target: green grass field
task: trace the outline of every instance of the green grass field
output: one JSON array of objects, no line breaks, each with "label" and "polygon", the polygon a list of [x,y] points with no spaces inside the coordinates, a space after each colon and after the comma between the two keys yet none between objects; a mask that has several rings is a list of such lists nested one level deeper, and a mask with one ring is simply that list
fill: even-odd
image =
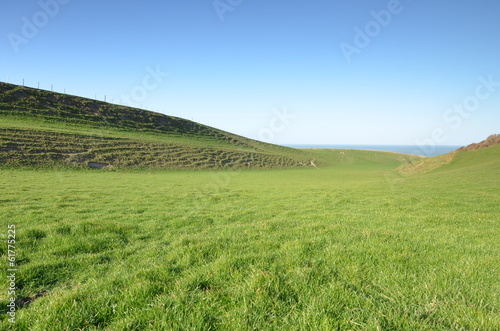
[{"label": "green grass field", "polygon": [[38,330],[500,330],[500,226],[500,145],[476,151],[459,153],[450,163],[428,173],[403,176],[396,169],[409,158],[400,154],[356,151],[312,151],[323,166],[319,168],[228,171],[154,171],[42,170],[0,169],[0,202],[2,271],[7,269],[7,225],[16,225],[17,292],[18,304],[15,327],[9,322],[6,274],[0,294],[0,329]]}]

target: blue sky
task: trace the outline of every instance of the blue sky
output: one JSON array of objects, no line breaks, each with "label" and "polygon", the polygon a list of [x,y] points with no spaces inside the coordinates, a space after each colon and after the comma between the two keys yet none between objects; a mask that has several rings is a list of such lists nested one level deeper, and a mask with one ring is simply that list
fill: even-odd
[{"label": "blue sky", "polygon": [[52,0],[4,1],[0,15],[0,80],[37,87],[39,81],[42,88],[89,97],[130,104],[203,123],[245,136],[280,144],[383,144],[462,145],[482,140],[492,133],[500,133],[500,2],[496,0],[460,1],[402,0],[362,1],[340,0],[220,0],[102,1]]}]

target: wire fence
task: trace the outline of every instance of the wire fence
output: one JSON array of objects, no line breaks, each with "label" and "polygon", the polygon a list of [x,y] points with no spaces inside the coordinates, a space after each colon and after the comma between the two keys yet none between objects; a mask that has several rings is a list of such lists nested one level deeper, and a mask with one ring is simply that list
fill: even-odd
[{"label": "wire fence", "polygon": [[[101,102],[118,105],[126,107],[136,108],[155,112],[167,115],[188,119],[195,122],[195,118],[191,116],[186,116],[178,114],[170,114],[166,111],[155,107],[151,107],[147,105],[140,104],[134,105],[124,103],[119,97],[112,98],[106,94],[102,95],[96,93],[92,94],[88,94],[78,93],[74,90],[68,89],[64,87],[58,90],[57,85],[52,84],[44,84],[43,82],[37,81],[34,83],[23,78],[21,81],[17,82],[13,81],[7,75],[6,83],[49,92],[64,94],[70,96],[74,96],[83,98],[90,99]],[[211,124],[205,124],[211,126]]]},{"label": "wire fence", "polygon": [[135,105],[123,103],[120,97],[110,97],[106,94],[102,95],[96,93],[92,94],[77,93],[76,90],[68,89],[64,87],[58,90],[57,85],[51,84],[45,84],[38,81],[35,83],[30,82],[23,78],[22,81],[16,82],[7,77],[6,83],[39,90],[44,91],[57,93],[89,99],[97,101],[102,102],[124,106],[126,107],[137,108],[156,112],[166,114],[163,110],[153,107],[147,105],[139,104]]}]

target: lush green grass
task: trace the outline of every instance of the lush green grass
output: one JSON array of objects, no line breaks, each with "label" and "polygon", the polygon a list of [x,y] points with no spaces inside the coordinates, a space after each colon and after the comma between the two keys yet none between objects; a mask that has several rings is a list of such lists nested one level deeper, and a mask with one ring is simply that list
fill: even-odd
[{"label": "lush green grass", "polygon": [[[353,151],[315,151],[317,158],[330,166],[312,169],[176,172],[28,171],[0,170],[0,217],[2,221],[2,263],[6,264],[6,237],[8,224],[15,224],[18,230],[17,254],[19,269],[17,276],[18,295],[24,306],[18,309],[16,330],[274,330],[500,330],[499,236],[500,172],[497,146],[471,154],[463,153],[452,162],[436,171],[416,176],[400,176],[395,170],[405,158],[396,154]],[[9,329],[8,315],[1,314],[0,329]],[[2,289],[0,308],[5,312],[8,298]]]}]

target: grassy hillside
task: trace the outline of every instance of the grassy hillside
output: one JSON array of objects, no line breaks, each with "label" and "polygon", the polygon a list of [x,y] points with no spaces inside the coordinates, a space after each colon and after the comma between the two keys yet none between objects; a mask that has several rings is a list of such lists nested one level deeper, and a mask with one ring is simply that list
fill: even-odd
[{"label": "grassy hillside", "polygon": [[499,140],[500,135],[492,135],[480,143],[468,145],[450,153],[430,158],[412,159],[398,168],[398,172],[403,175],[410,175],[427,173],[438,169],[445,170],[456,167],[460,168],[468,164],[481,167],[485,166],[483,161],[488,160],[487,163],[494,163],[500,161],[500,138]]},{"label": "grassy hillside", "polygon": [[[389,157],[389,153],[356,151],[310,151],[319,160],[330,165],[316,168],[242,171],[154,172],[101,172],[0,169],[0,218],[4,220],[3,242],[7,239],[7,224],[16,226],[17,310],[15,327],[8,322],[6,293],[0,294],[0,330],[386,330],[500,330],[499,236],[500,170],[497,147],[460,154],[449,164],[426,174],[399,177],[395,169],[401,163]],[[0,245],[1,260],[6,265],[8,253],[5,245]]]},{"label": "grassy hillside", "polygon": [[315,160],[320,164],[324,166],[344,166],[372,168],[372,166],[376,166],[376,168],[381,168],[392,169],[397,166],[413,160],[413,161],[425,159],[425,157],[416,155],[409,155],[390,152],[363,150],[341,149],[318,149],[314,150],[306,150],[310,153],[315,156]]},{"label": "grassy hillside", "polygon": [[0,165],[10,167],[28,166],[33,167],[86,167],[93,164],[99,164],[114,168],[160,169],[167,168],[190,169],[297,167],[311,166],[311,158],[307,153],[292,149],[259,142],[190,121],[143,110],[110,104],[93,100],[13,85],[0,82]]}]

